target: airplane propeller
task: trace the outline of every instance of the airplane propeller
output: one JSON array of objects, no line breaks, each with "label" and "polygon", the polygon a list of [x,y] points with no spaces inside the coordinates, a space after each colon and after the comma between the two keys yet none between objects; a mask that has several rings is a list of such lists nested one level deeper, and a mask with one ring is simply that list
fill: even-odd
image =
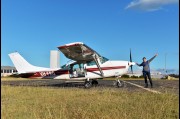
[{"label": "airplane propeller", "polygon": [[[132,64],[132,59],[131,52],[131,48],[130,50],[130,61]],[[130,65],[132,74],[133,74],[133,67],[132,66],[134,65]]]}]

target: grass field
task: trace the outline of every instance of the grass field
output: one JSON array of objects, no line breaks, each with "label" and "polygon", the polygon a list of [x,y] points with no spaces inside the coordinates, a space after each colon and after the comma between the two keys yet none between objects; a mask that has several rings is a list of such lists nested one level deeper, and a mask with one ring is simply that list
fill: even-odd
[{"label": "grass field", "polygon": [[58,88],[58,89],[43,87],[36,87],[14,86],[16,87],[10,86],[1,86],[1,115],[2,119],[175,119],[179,118],[179,110],[178,106],[179,102],[178,96],[174,94],[153,94],[149,92],[130,92],[125,90],[105,88],[93,88],[89,89],[69,88]]}]

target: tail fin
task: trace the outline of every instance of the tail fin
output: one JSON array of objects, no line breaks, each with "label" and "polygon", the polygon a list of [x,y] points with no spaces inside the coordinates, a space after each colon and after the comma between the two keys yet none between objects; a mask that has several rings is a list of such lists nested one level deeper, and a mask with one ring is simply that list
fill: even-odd
[{"label": "tail fin", "polygon": [[13,63],[16,68],[19,74],[20,73],[25,73],[34,71],[43,70],[50,69],[48,68],[34,66],[27,62],[18,52],[16,52],[8,54]]}]

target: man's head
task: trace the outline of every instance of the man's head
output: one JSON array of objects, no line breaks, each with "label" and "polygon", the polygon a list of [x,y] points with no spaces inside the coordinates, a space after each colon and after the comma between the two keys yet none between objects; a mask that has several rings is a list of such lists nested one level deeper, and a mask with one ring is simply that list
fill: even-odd
[{"label": "man's head", "polygon": [[143,62],[146,62],[146,57],[143,57]]}]

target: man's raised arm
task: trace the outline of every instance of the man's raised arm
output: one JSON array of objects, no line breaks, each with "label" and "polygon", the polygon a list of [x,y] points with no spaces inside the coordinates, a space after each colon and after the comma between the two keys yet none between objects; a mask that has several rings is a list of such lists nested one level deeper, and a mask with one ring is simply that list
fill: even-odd
[{"label": "man's raised arm", "polygon": [[142,62],[141,64],[136,63],[136,65],[141,66],[142,66]]},{"label": "man's raised arm", "polygon": [[157,54],[150,59],[147,61],[151,62],[158,54]]}]

